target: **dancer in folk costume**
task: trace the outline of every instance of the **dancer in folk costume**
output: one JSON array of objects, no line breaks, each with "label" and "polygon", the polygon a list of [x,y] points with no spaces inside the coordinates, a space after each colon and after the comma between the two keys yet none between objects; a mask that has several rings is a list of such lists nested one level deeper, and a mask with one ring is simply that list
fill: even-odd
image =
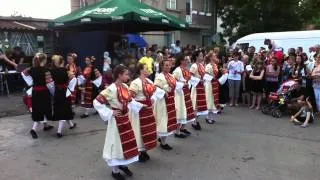
[{"label": "dancer in folk costume", "polygon": [[216,55],[212,52],[211,52],[206,56],[206,60],[207,64],[205,68],[206,76],[207,77],[205,83],[206,102],[207,104],[208,114],[206,118],[207,123],[210,124],[215,124],[214,113],[222,112],[219,104],[219,89],[220,85],[218,79],[219,74],[219,70],[217,64],[217,59]]},{"label": "dancer in folk costume", "polygon": [[[103,153],[103,157],[109,166],[113,168],[112,175],[115,179],[120,180],[126,179],[120,174],[119,169],[126,173],[127,175],[131,176],[133,175],[126,165],[130,164],[134,162],[138,161],[138,156],[139,154],[135,136],[132,126],[129,119],[128,111],[128,104],[132,99],[128,87],[125,83],[129,80],[129,73],[128,68],[122,65],[118,65],[114,70],[114,74],[115,82],[113,83],[100,93],[93,102],[95,109],[99,112],[100,116],[103,120],[108,122],[108,126],[106,136]],[[105,105],[109,103],[110,109]]]},{"label": "dancer in folk costume", "polygon": [[[205,90],[203,82],[203,78],[205,74],[204,59],[203,52],[199,51],[196,51],[193,56],[192,59],[195,63],[193,63],[190,69],[192,76],[190,80],[190,84],[192,85],[191,92],[191,97],[194,110],[196,113],[197,117],[201,115],[206,115],[208,114],[206,102]],[[201,130],[201,128],[200,124],[197,119],[193,122],[192,127],[196,130]]]},{"label": "dancer in folk costume", "polygon": [[160,147],[166,150],[170,150],[173,148],[167,144],[166,141],[166,137],[172,134],[173,134],[177,127],[176,113],[174,97],[176,85],[176,81],[174,77],[170,74],[171,66],[171,62],[168,60],[164,60],[160,62],[160,67],[161,71],[155,79],[154,84],[161,89],[165,91],[166,94],[165,97],[160,99],[155,102],[154,110],[155,118],[156,116],[157,128],[158,136],[160,137],[159,140],[161,144]]},{"label": "dancer in folk costume", "polygon": [[95,97],[94,89],[94,85],[91,81],[95,80],[95,73],[94,69],[95,69],[93,64],[95,60],[95,58],[94,57],[88,58],[90,57],[86,57],[85,60],[86,65],[87,65],[82,73],[85,80],[83,89],[82,87],[82,101],[81,105],[85,108],[85,113],[79,117],[84,118],[90,117],[89,116],[89,110],[93,108],[93,104],[92,103]]},{"label": "dancer in folk costume", "polygon": [[[76,64],[77,56],[75,53],[69,53],[67,56],[67,63],[66,68],[68,72],[71,85],[71,87],[69,87],[69,89],[71,92],[71,97],[70,95],[71,103],[73,108],[73,110],[77,101],[78,87],[78,85],[76,79],[82,72],[81,73],[81,68]],[[74,81],[76,82],[71,82]],[[74,83],[76,84],[73,84]]]},{"label": "dancer in folk costume", "polygon": [[63,136],[62,131],[65,123],[68,122],[68,123],[70,127],[69,129],[73,129],[76,127],[76,123],[72,123],[73,115],[71,101],[67,97],[69,78],[66,67],[65,69],[64,66],[64,62],[63,57],[58,55],[54,55],[52,58],[52,63],[51,74],[55,85],[53,108],[53,120],[58,121],[59,121],[59,125],[57,133],[57,137],[60,138]]},{"label": "dancer in folk costume", "polygon": [[178,125],[175,137],[181,138],[185,138],[187,136],[192,134],[185,128],[185,127],[188,122],[192,122],[195,121],[195,113],[192,104],[189,87],[188,86],[188,82],[191,78],[191,74],[187,66],[188,66],[188,57],[183,55],[181,55],[177,57],[176,62],[176,66],[177,66],[173,72],[173,75],[177,81],[183,83],[182,93],[178,92],[180,91],[175,91],[175,105]]},{"label": "dancer in folk costume", "polygon": [[156,147],[157,143],[156,144],[157,138],[157,128],[155,118],[153,112],[153,103],[152,96],[156,90],[156,88],[151,80],[147,78],[149,75],[148,68],[146,64],[138,64],[137,69],[139,73],[139,77],[132,81],[129,88],[132,96],[135,100],[145,105],[145,107],[140,110],[139,114],[135,114],[131,110],[129,114],[132,126],[135,133],[136,138],[139,152],[140,150],[139,162],[144,162],[150,159],[149,154],[148,156],[147,151],[152,149]]},{"label": "dancer in folk costume", "polygon": [[52,120],[52,115],[51,96],[49,90],[46,85],[50,78],[50,71],[45,67],[47,60],[47,56],[42,53],[37,53],[33,59],[33,65],[31,68],[27,68],[22,74],[24,79],[28,79],[32,88],[32,118],[34,122],[33,126],[30,132],[33,139],[39,138],[36,132],[39,125],[39,122],[44,121],[44,126],[43,130],[46,131],[53,129],[53,127],[47,124],[46,120]]}]

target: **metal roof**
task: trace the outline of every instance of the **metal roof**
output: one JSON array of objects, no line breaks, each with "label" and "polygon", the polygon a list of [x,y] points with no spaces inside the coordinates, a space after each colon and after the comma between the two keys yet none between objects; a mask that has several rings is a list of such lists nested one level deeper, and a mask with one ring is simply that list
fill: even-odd
[{"label": "metal roof", "polygon": [[50,31],[52,30],[48,27],[48,23],[52,20],[42,19],[27,18],[17,17],[0,17],[0,30],[16,30],[39,31]]}]

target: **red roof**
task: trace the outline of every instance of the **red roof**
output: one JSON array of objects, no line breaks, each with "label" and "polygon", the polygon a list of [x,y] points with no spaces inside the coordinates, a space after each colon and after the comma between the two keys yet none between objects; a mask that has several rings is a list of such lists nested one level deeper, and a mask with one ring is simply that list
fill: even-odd
[{"label": "red roof", "polygon": [[49,31],[52,29],[48,28],[48,24],[50,21],[51,20],[41,19],[28,18],[12,17],[0,17],[0,29],[9,30],[20,30],[39,31]]}]

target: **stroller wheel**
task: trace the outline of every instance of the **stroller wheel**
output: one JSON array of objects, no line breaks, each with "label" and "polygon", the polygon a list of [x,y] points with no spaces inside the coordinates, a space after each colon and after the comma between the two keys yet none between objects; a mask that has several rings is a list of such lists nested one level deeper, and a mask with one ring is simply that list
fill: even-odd
[{"label": "stroller wheel", "polygon": [[267,115],[271,113],[271,107],[269,106],[263,106],[261,110],[263,114],[266,114]]},{"label": "stroller wheel", "polygon": [[272,116],[276,118],[281,118],[283,114],[281,111],[282,110],[276,109],[272,112]]}]

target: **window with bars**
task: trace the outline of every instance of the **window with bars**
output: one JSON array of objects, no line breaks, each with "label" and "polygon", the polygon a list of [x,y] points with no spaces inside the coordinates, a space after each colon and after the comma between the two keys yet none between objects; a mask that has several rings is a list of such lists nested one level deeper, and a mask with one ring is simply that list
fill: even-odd
[{"label": "window with bars", "polygon": [[211,2],[210,4],[211,0],[204,0],[204,12],[209,13],[207,12],[211,12]]},{"label": "window with bars", "polygon": [[80,0],[80,8],[87,6],[88,4],[87,0]]},{"label": "window with bars", "polygon": [[170,9],[176,9],[177,7],[176,8],[177,4],[177,1],[175,0],[167,0],[167,8]]}]

